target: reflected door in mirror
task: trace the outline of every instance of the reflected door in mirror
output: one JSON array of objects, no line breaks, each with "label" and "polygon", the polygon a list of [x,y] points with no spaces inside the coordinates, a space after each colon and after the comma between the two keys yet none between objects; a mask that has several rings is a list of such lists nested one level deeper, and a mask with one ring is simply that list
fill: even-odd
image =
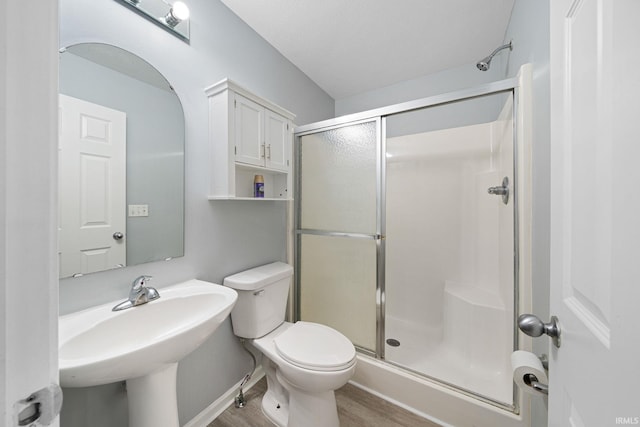
[{"label": "reflected door in mirror", "polygon": [[126,263],[126,238],[119,239],[115,237],[125,233],[126,219],[126,113],[72,97],[60,95],[60,124],[59,165],[60,169],[59,256],[60,276],[65,277],[80,273],[84,274],[112,268]]}]

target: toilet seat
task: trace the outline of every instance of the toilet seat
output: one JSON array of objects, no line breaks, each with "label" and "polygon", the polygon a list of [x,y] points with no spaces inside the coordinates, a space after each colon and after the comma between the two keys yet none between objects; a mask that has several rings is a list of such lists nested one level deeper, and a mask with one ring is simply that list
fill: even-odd
[{"label": "toilet seat", "polygon": [[288,362],[302,368],[318,371],[336,371],[348,368],[355,362],[355,349],[351,341],[338,331],[324,325],[314,323],[299,321],[274,339],[275,348],[278,355]]}]

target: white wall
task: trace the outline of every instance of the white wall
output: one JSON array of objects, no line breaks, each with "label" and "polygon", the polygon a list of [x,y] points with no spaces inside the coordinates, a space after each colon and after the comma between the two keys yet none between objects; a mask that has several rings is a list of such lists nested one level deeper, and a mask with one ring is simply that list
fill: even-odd
[{"label": "white wall", "polygon": [[[154,65],[171,83],[182,102],[186,119],[185,256],[168,262],[152,263],[60,281],[60,308],[66,313],[99,303],[125,298],[132,280],[140,274],[151,274],[157,288],[194,277],[220,283],[225,276],[246,268],[277,260],[285,260],[285,204],[280,202],[208,201],[207,99],[203,91],[206,86],[228,77],[266,98],[297,114],[296,123],[303,124],[333,117],[334,101],[217,0],[191,0],[191,44],[183,42],[112,0],[60,0],[60,47],[83,42],[100,42],[113,44],[130,51]],[[178,373],[178,395],[180,420],[183,425],[237,382],[251,368],[251,361],[234,338],[228,320],[204,345],[181,362]],[[121,384],[66,391],[62,422],[65,427],[86,426],[99,427],[126,426],[126,396]]]},{"label": "white wall", "polygon": [[340,116],[394,104],[459,90],[499,80],[503,78],[499,67],[492,67],[488,72],[479,72],[474,62],[466,65],[392,85],[349,97],[335,100],[336,116]]}]

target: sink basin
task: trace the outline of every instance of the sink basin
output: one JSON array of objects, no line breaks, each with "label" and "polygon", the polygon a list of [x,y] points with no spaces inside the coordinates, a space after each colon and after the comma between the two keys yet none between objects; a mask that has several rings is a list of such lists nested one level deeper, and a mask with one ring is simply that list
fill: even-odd
[{"label": "sink basin", "polygon": [[[202,344],[230,314],[238,295],[233,289],[198,280],[190,280],[182,283],[159,289],[160,298],[146,304],[115,312],[111,310],[120,300],[59,317],[59,365],[61,386],[82,387],[98,385],[127,380],[131,427],[151,425],[167,425],[168,416],[174,417],[177,426],[177,406],[175,400],[175,377],[178,361]],[[163,406],[175,406],[175,414],[162,415],[156,420],[147,420],[145,405],[152,407],[155,413]],[[167,388],[171,389],[170,403],[166,401],[167,397],[153,395],[165,393]]]}]

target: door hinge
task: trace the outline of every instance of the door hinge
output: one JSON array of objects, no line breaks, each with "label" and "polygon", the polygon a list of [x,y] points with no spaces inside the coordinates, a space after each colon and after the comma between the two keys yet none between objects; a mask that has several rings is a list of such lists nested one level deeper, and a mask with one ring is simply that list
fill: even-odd
[{"label": "door hinge", "polygon": [[59,414],[61,409],[63,397],[62,389],[56,384],[51,384],[50,386],[37,391],[26,398],[19,401],[14,404],[14,409],[15,425],[20,426],[48,426],[54,421]]},{"label": "door hinge", "polygon": [[237,155],[237,146],[234,146],[234,155]]},{"label": "door hinge", "polygon": [[237,100],[234,99],[234,108],[237,108]]}]

